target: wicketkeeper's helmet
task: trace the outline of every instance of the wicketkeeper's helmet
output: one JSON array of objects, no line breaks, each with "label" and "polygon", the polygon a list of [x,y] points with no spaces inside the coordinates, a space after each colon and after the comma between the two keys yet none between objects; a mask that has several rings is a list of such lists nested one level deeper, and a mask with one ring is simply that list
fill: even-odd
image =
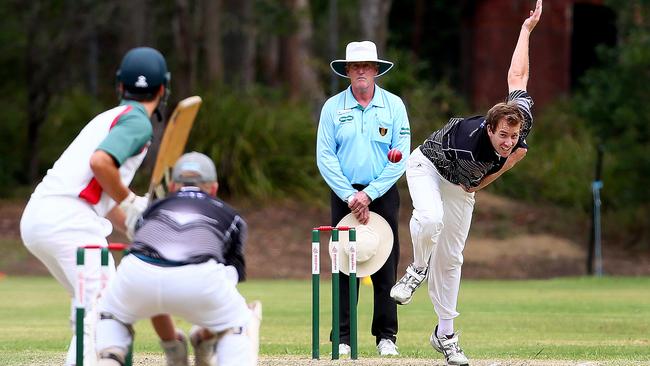
[{"label": "wicketkeeper's helmet", "polygon": [[157,50],[149,47],[138,47],[132,49],[126,53],[116,74],[117,82],[122,84],[123,88],[123,94],[119,96],[126,99],[145,100],[153,99],[162,84],[165,88],[166,94],[169,94],[169,85],[171,76],[168,71],[165,59],[161,53]]}]

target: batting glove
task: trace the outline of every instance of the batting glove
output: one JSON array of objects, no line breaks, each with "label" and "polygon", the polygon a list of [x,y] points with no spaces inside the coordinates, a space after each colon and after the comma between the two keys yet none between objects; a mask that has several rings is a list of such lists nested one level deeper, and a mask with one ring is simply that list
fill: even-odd
[{"label": "batting glove", "polygon": [[126,217],[125,222],[126,230],[127,228],[126,234],[129,240],[133,239],[136,224],[138,220],[147,207],[148,201],[148,195],[142,196],[137,196],[134,192],[130,192],[128,196],[121,202],[119,206],[124,212]]}]

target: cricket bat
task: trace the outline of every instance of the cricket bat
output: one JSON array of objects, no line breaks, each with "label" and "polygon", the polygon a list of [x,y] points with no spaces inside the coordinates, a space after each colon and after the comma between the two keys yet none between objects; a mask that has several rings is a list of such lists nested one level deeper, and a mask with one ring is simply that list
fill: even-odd
[{"label": "cricket bat", "polygon": [[170,171],[179,157],[183,154],[187,140],[197,114],[202,102],[201,96],[193,96],[184,99],[179,102],[174,110],[164,131],[162,139],[158,151],[148,191],[150,201],[155,197],[160,198],[164,197],[166,186],[169,182],[170,178]]}]

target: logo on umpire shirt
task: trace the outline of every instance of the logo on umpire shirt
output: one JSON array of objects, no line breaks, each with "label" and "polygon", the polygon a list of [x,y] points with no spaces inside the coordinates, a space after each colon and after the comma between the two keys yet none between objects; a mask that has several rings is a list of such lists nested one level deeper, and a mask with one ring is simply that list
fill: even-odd
[{"label": "logo on umpire shirt", "polygon": [[353,116],[349,115],[345,116],[343,116],[339,117],[339,122],[343,123],[352,121],[354,118]]},{"label": "logo on umpire shirt", "polygon": [[387,134],[388,130],[388,129],[383,127],[379,127],[379,132],[381,136],[385,136]]}]

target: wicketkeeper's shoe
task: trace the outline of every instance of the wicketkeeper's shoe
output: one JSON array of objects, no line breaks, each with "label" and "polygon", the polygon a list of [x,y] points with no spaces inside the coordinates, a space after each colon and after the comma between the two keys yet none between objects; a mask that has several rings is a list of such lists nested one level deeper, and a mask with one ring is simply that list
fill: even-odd
[{"label": "wicketkeeper's shoe", "polygon": [[341,343],[339,345],[339,356],[350,355],[351,351],[351,347],[347,344]]},{"label": "wicketkeeper's shoe", "polygon": [[378,345],[377,344],[377,349],[380,356],[398,356],[399,354],[397,348],[398,350],[398,348],[392,340],[388,339],[381,339]]},{"label": "wicketkeeper's shoe", "polygon": [[201,339],[200,333],[201,333],[203,328],[197,326],[193,326],[190,331],[190,342],[194,350],[195,362],[195,366],[212,366],[216,365],[216,344],[218,340],[217,335],[209,339]]},{"label": "wicketkeeper's shoe", "polygon": [[164,351],[166,360],[166,366],[189,366],[188,358],[187,340],[185,334],[181,330],[177,330],[177,339],[170,341],[161,341],[160,344]]},{"label": "wicketkeeper's shoe", "polygon": [[406,305],[410,303],[414,294],[415,290],[419,287],[426,277],[428,268],[426,267],[417,267],[412,263],[407,267],[406,272],[402,278],[391,288],[390,295],[399,305]]},{"label": "wicketkeeper's shoe", "polygon": [[444,355],[447,365],[452,366],[470,366],[467,358],[464,354],[458,343],[459,332],[455,332],[453,335],[437,337],[437,325],[430,337],[430,342],[434,349]]}]

